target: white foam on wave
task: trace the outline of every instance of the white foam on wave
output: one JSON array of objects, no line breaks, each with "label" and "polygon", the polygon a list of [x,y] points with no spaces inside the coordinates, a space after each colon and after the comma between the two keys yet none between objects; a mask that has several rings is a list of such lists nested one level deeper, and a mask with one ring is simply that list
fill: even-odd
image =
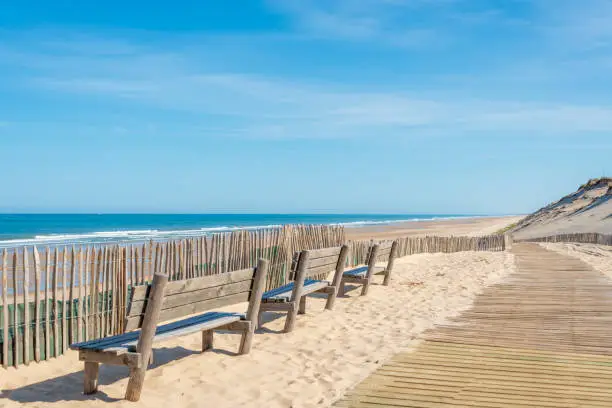
[{"label": "white foam on wave", "polygon": [[38,235],[33,238],[26,238],[3,240],[0,241],[0,247],[46,244],[70,244],[97,243],[127,241],[139,241],[153,239],[204,236],[214,233],[227,232],[243,229],[252,230],[280,227],[280,225],[273,225],[241,226],[221,226],[182,230],[159,230],[155,229],[143,230],[130,230],[102,231],[87,233]]},{"label": "white foam on wave", "polygon": [[342,225],[348,227],[356,227],[368,225],[376,225],[395,224],[409,222],[436,221],[439,220],[464,219],[469,218],[474,218],[477,216],[444,216],[446,217],[438,216],[431,216],[433,217],[422,218],[418,218],[418,217],[407,219],[383,220],[373,221],[366,220],[362,221],[357,221],[341,223],[329,224],[332,225]]}]

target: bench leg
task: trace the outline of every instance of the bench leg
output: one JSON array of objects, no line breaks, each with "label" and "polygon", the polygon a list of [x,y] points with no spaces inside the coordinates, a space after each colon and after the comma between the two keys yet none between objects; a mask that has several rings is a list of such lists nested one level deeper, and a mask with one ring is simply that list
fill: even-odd
[{"label": "bench leg", "polygon": [[361,296],[363,296],[367,295],[369,287],[370,282],[369,280],[365,282],[364,282],[362,287]]},{"label": "bench leg", "polygon": [[305,314],[306,312],[306,304],[307,298],[306,296],[302,296],[300,299],[299,305],[298,314]]},{"label": "bench leg", "polygon": [[254,322],[256,324],[255,329],[261,328],[263,325],[263,312],[261,309],[258,313],[257,320],[258,321]]},{"label": "bench leg", "polygon": [[390,271],[386,271],[384,275],[383,284],[384,286],[388,286],[390,282],[390,275],[391,275]]},{"label": "bench leg", "polygon": [[342,280],[339,287],[338,294],[341,297],[345,295],[345,282],[346,281]]},{"label": "bench leg", "polygon": [[294,327],[296,318],[298,313],[298,309],[296,303],[294,302],[290,302],[292,303],[289,303],[290,308],[288,312],[287,318],[285,323],[284,332],[288,333],[292,331]]},{"label": "bench leg", "polygon": [[239,351],[240,356],[241,355],[248,354],[250,351],[254,334],[254,327],[245,330],[242,335],[241,340]]},{"label": "bench leg", "polygon": [[99,369],[99,362],[88,362],[86,361],[84,365],[84,394],[92,394],[97,392],[98,381]]},{"label": "bench leg", "polygon": [[126,392],[125,399],[129,401],[135,402],[139,400],[142,390],[144,383],[147,366],[145,363],[142,367],[134,368],[130,368],[130,375]]},{"label": "bench leg", "polygon": [[151,352],[149,360],[149,365],[153,365],[154,363],[154,353],[152,349]]},{"label": "bench leg", "polygon": [[202,352],[204,352],[213,348],[213,341],[214,331],[212,330],[205,330],[207,331],[202,331]]},{"label": "bench leg", "polygon": [[326,302],[325,309],[330,310],[332,310],[334,306],[337,295],[337,289],[331,286],[328,288],[328,297]]}]

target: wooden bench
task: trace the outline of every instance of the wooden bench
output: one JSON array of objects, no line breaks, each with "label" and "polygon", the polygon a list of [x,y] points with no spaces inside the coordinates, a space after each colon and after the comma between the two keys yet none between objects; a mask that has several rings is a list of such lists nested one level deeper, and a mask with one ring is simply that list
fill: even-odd
[{"label": "wooden bench", "polygon": [[[383,285],[387,286],[389,284],[391,275],[393,268],[396,255],[398,242],[394,241],[374,244],[369,249],[365,265],[348,270],[343,273],[339,291],[341,297],[345,294],[345,284],[348,283],[362,285],[362,290],[361,295],[366,295],[368,291],[369,286],[372,281],[374,275],[384,274]],[[377,267],[376,262],[388,261],[386,267]]]},{"label": "wooden bench", "polygon": [[[293,330],[297,314],[304,314],[306,310],[306,296],[316,292],[327,294],[326,309],[331,310],[334,305],[348,252],[348,246],[344,246],[314,250],[306,250],[296,254],[292,267],[292,275],[293,281],[281,287],[265,292],[263,295],[258,324],[262,325],[261,314],[266,311],[286,311],[287,315],[283,332],[289,332]],[[332,282],[316,279],[320,275],[327,276],[331,270],[335,271]]]},{"label": "wooden bench", "polygon": [[[256,269],[251,268],[233,272],[185,280],[169,282],[166,274],[155,274],[152,283],[133,287],[127,314],[124,334],[73,344],[69,348],[79,351],[79,360],[85,362],[84,394],[96,393],[99,367],[101,363],[115,365],[127,365],[131,371],[126,393],[126,400],[137,401],[140,397],[146,370],[152,356],[152,346],[155,342],[202,331],[202,352],[212,348],[214,330],[225,330],[242,333],[239,354],[247,354],[250,349],[263,293],[268,265],[266,260],[260,259]],[[249,301],[247,314],[219,312],[210,312],[198,314],[216,308]],[[197,315],[158,326],[158,322],[172,320],[195,314]]]}]

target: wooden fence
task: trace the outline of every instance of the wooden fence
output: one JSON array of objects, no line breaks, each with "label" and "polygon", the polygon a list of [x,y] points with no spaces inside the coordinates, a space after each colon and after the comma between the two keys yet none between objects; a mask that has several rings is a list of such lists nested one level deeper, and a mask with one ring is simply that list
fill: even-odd
[{"label": "wooden fence", "polygon": [[572,243],[579,243],[594,244],[612,246],[612,235],[609,235],[597,233],[576,233],[574,234],[562,234],[550,236],[519,240],[523,242],[538,242],[561,243],[567,242]]},{"label": "wooden fence", "polygon": [[242,230],[209,236],[162,242],[151,241],[143,244],[95,245],[39,249],[35,247],[7,249],[0,252],[0,291],[2,295],[0,322],[1,363],[4,367],[49,359],[63,354],[71,343],[123,333],[128,295],[132,287],[150,281],[155,271],[164,270],[172,280],[184,279],[222,273],[254,266],[260,256],[271,261],[267,286],[269,290],[287,283],[287,274],[294,252],[303,249],[314,249],[340,245],[345,241],[343,226],[330,226],[298,225],[258,230]]},{"label": "wooden fence", "polygon": [[[503,235],[491,235],[480,237],[456,237],[452,236],[448,237],[429,236],[417,237],[406,237],[398,239],[397,257],[402,257],[414,254],[427,253],[450,253],[466,251],[505,251],[508,239]],[[349,241],[350,251],[350,260],[351,266],[362,264],[366,262],[367,253],[372,241]]]},{"label": "wooden fence", "polygon": [[[343,226],[298,225],[258,230],[242,230],[209,236],[162,242],[153,241],[141,244],[96,245],[39,249],[35,247],[10,249],[0,252],[0,290],[2,297],[0,320],[1,363],[5,367],[27,364],[32,361],[41,361],[63,354],[71,343],[119,334],[123,332],[127,304],[131,287],[150,281],[155,271],[165,271],[172,281],[222,273],[254,266],[260,257],[267,258],[270,262],[267,289],[275,288],[287,283],[293,253],[300,250],[321,248],[340,245],[346,241]],[[496,251],[504,249],[503,236],[475,237],[413,237],[400,239],[398,256],[429,252],[453,252],[473,250]],[[351,255],[347,267],[364,263],[371,241],[351,241]]]}]

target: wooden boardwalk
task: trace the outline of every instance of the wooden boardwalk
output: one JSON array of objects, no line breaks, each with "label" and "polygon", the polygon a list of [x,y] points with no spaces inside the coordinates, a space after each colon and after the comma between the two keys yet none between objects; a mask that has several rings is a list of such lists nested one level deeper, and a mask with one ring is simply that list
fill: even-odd
[{"label": "wooden boardwalk", "polygon": [[492,407],[612,407],[612,287],[612,281],[580,260],[545,250],[535,244],[516,244],[513,250],[517,260],[517,271],[502,283],[488,288],[476,300],[473,307],[448,325],[440,326],[424,334],[424,342],[414,351],[399,354],[336,403],[337,407]]}]

